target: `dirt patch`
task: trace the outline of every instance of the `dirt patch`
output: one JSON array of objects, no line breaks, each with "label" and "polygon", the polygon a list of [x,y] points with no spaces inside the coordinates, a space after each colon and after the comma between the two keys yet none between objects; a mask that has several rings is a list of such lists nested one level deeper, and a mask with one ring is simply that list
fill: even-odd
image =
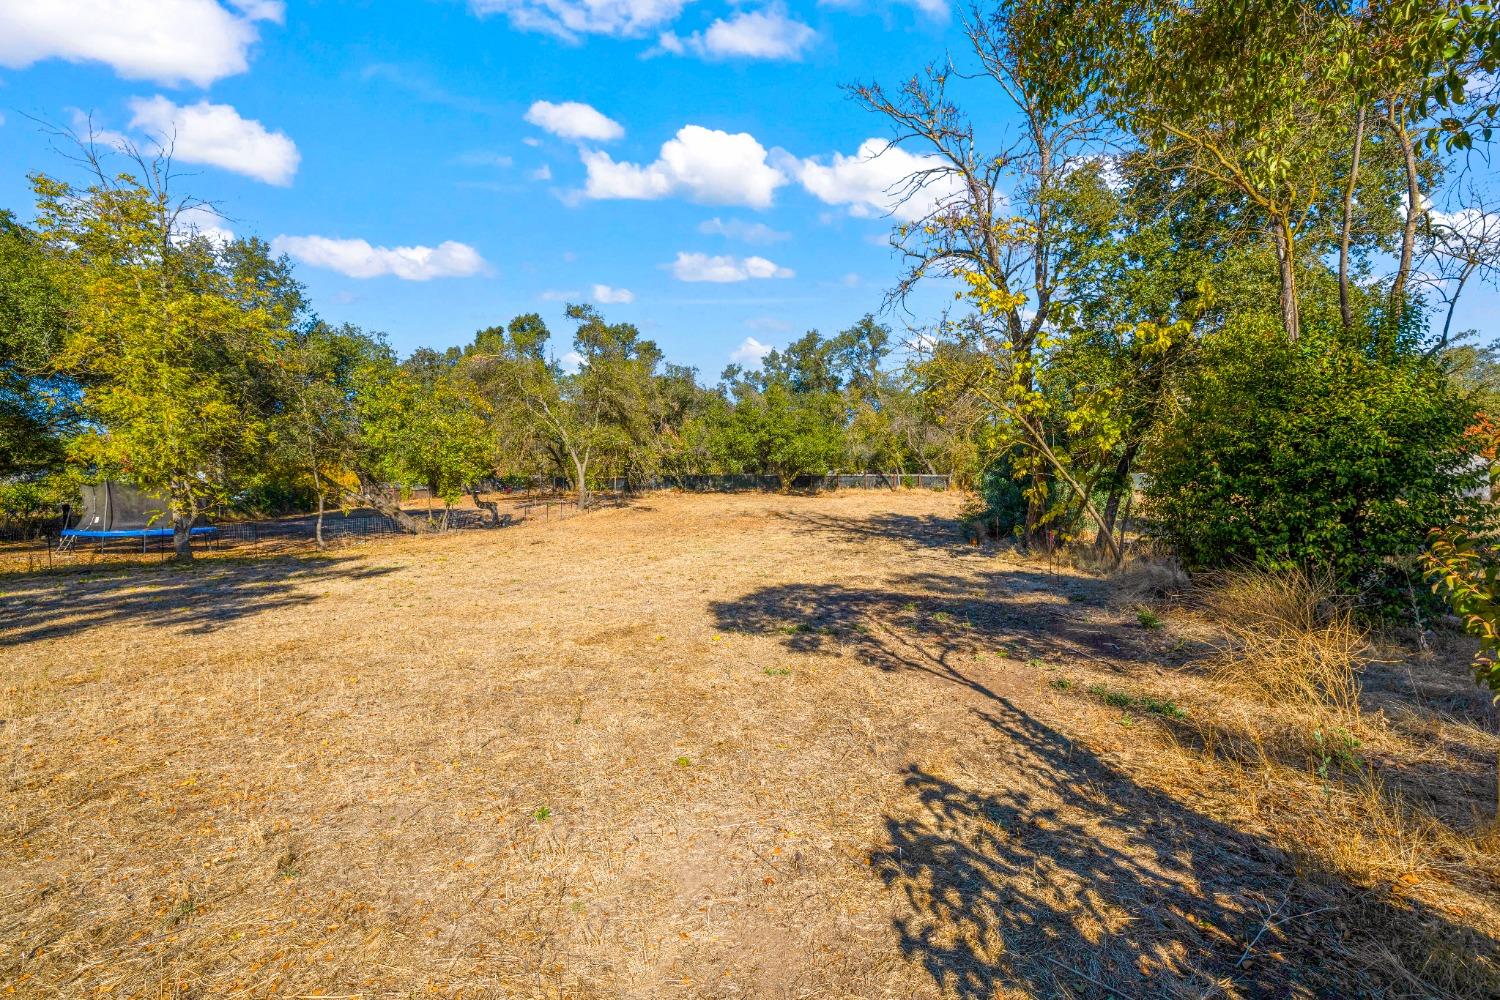
[{"label": "dirt patch", "polygon": [[[0,983],[25,996],[297,996],[778,997],[1426,995],[1430,978],[1390,942],[1418,938],[1443,951],[1444,992],[1485,996],[1496,942],[1482,934],[1493,873],[1482,864],[1431,863],[1414,882],[1375,885],[1296,851],[1298,820],[1330,809],[1317,777],[1250,775],[1184,745],[1171,720],[1094,692],[1206,699],[1184,639],[1110,602],[1107,581],[963,542],[953,495],[900,491],[815,496],[668,495],[580,517],[431,538],[383,540],[329,554],[0,579],[0,768]],[[1462,788],[1494,787],[1484,729],[1432,720],[1417,707],[1391,730],[1414,745],[1437,726]],[[1450,814],[1451,837],[1477,840]]]}]

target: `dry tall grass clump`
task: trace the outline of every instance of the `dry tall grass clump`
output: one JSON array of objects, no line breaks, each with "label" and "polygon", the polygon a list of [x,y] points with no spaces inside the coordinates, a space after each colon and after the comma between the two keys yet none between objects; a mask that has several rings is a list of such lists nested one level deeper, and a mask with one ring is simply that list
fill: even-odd
[{"label": "dry tall grass clump", "polygon": [[1189,577],[1175,558],[1167,555],[1131,550],[1111,574],[1113,601],[1119,605],[1132,607],[1153,604],[1170,599],[1185,592],[1189,586]]},{"label": "dry tall grass clump", "polygon": [[1254,569],[1234,572],[1205,594],[1206,605],[1227,639],[1215,670],[1221,680],[1247,690],[1272,703],[1329,710],[1343,718],[1358,716],[1358,675],[1367,646],[1367,632],[1356,622],[1352,607],[1339,594],[1331,578],[1297,569],[1276,572]]}]

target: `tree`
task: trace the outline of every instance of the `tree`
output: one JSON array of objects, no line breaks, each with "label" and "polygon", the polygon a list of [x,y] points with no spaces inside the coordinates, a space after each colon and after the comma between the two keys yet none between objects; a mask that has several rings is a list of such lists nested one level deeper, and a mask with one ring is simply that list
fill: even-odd
[{"label": "tree", "polygon": [[452,360],[428,350],[420,350],[397,366],[387,352],[379,352],[357,369],[356,395],[364,466],[379,482],[406,486],[419,484],[427,487],[430,498],[440,499],[450,508],[473,484],[493,470],[493,443],[489,432],[488,407],[471,381]]},{"label": "tree", "polygon": [[756,474],[777,476],[783,490],[789,489],[800,475],[829,472],[846,452],[844,434],[847,415],[841,380],[834,368],[833,343],[810,331],[783,350],[768,353],[759,371],[750,371],[733,364],[724,373],[725,390],[733,406],[719,432],[718,450],[736,467]]},{"label": "tree", "polygon": [[1471,189],[1466,203],[1451,213],[1429,212],[1422,257],[1429,265],[1427,283],[1444,302],[1444,319],[1436,349],[1441,350],[1449,345],[1453,337],[1452,322],[1458,301],[1471,281],[1500,285],[1500,212],[1486,203],[1482,192]]},{"label": "tree", "polygon": [[51,366],[64,334],[67,322],[67,307],[36,234],[16,222],[12,214],[0,210],[0,476],[39,475],[62,464],[66,436],[76,431],[78,386]]},{"label": "tree", "polygon": [[280,410],[272,432],[284,464],[307,478],[316,502],[315,540],[320,548],[324,547],[323,525],[329,499],[342,504],[346,496],[358,495],[361,432],[356,394],[360,368],[375,363],[382,353],[382,345],[353,326],[331,327],[318,321],[295,333],[277,352],[276,369]]},{"label": "tree", "polygon": [[573,340],[579,368],[570,374],[544,352],[549,331],[535,315],[517,317],[504,332],[495,327],[480,332],[465,358],[492,398],[504,398],[511,425],[527,428],[540,448],[573,484],[579,507],[586,507],[590,500],[590,479],[602,464],[639,481],[657,466],[640,462],[652,454],[649,443],[660,427],[651,417],[658,401],[658,371],[663,355],[653,342],[643,339],[631,324],[610,324],[591,306],[569,305],[566,315],[578,324]]},{"label": "tree", "polygon": [[75,440],[71,454],[100,475],[120,476],[166,498],[177,560],[190,560],[192,523],[205,508],[228,497],[232,479],[264,459],[270,404],[268,365],[276,346],[294,322],[297,302],[280,283],[284,271],[268,257],[263,244],[241,241],[232,249],[205,236],[184,232],[178,219],[197,202],[173,196],[171,159],[132,156],[133,172],[109,175],[93,145],[82,145],[91,180],[83,188],[39,174],[31,178],[38,200],[37,234],[70,309],[70,321],[54,359],[56,370],[78,378],[86,430]]}]

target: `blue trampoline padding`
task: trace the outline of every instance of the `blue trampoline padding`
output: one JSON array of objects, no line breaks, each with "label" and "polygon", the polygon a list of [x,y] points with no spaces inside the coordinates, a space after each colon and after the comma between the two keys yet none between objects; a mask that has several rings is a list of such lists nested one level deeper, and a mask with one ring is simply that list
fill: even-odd
[{"label": "blue trampoline padding", "polygon": [[[164,538],[173,536],[173,529],[128,529],[103,531],[74,529],[63,529],[61,536],[70,537],[103,539],[112,538]],[[218,528],[210,526],[201,526],[190,529],[192,535],[202,535],[216,532]]]}]

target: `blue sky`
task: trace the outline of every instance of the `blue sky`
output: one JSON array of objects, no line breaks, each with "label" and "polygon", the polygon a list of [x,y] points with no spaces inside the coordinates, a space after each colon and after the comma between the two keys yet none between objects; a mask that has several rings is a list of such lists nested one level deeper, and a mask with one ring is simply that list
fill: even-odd
[{"label": "blue sky", "polygon": [[[677,362],[695,365],[711,380],[747,342],[779,346],[810,327],[833,333],[878,307],[896,271],[879,202],[895,164],[874,166],[857,158],[862,142],[885,135],[882,124],[848,100],[839,85],[862,79],[898,80],[962,39],[938,0],[761,6],[670,0],[411,0],[402,3],[313,0],[233,5],[212,0],[75,0],[72,12],[40,12],[34,0],[0,0],[0,204],[30,217],[26,171],[69,172],[31,116],[63,125],[91,111],[95,128],[136,137],[176,131],[182,190],[217,203],[227,219],[213,224],[240,234],[257,234],[292,254],[321,316],[384,331],[400,350],[463,343],[480,327],[535,309],[551,323],[559,352],[565,349],[564,301],[596,301],[608,317],[635,322]],[[430,255],[383,253],[380,248],[429,248]]]},{"label": "blue sky", "polygon": [[[814,327],[831,334],[878,307],[899,266],[885,243],[889,185],[915,162],[900,150],[872,160],[885,126],[847,99],[840,86],[860,79],[895,84],[964,42],[945,0],[736,3],[719,0],[352,0],[0,0],[0,205],[30,217],[27,171],[70,172],[34,119],[65,125],[90,112],[96,129],[137,139],[174,132],[184,192],[215,202],[225,217],[200,223],[265,238],[292,256],[321,316],[386,332],[398,350],[465,343],[476,329],[531,310],[548,318],[559,354],[566,350],[565,301],[596,302],[609,318],[634,322],[676,361],[698,367],[708,382],[732,359],[747,360]],[[1468,297],[1457,326],[1487,324],[1500,300],[1487,291]],[[934,287],[913,301],[916,320],[931,320],[949,295]],[[980,106],[988,127],[1004,124],[1002,110]]]}]

